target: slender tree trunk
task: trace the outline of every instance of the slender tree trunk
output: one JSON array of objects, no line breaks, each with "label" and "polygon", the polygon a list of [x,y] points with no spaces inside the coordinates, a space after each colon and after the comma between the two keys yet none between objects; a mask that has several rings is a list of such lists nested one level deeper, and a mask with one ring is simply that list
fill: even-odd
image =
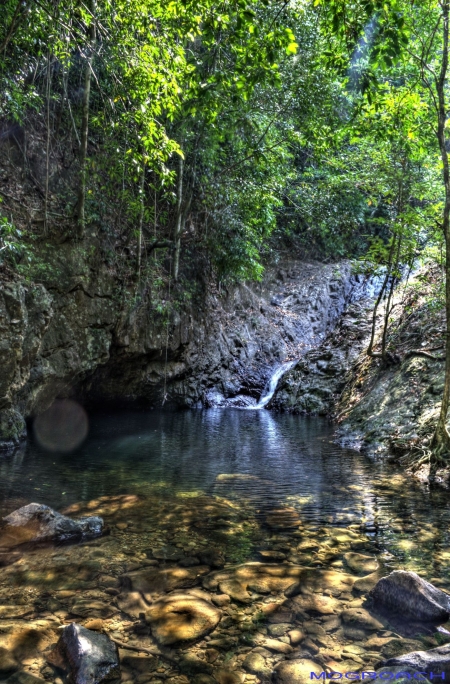
[{"label": "slender tree trunk", "polygon": [[178,175],[177,198],[177,209],[175,229],[174,240],[175,245],[174,266],[174,280],[177,281],[179,274],[179,266],[181,246],[181,236],[183,225],[182,197],[183,189],[183,174],[184,166],[182,157],[180,157]]},{"label": "slender tree trunk", "polygon": [[0,52],[4,52],[12,38],[20,23],[22,19],[26,15],[29,4],[28,2],[23,2],[23,0],[18,0],[11,22],[4,39],[0,44]]},{"label": "slender tree trunk", "polygon": [[140,208],[138,228],[137,251],[137,281],[139,286],[141,275],[142,249],[143,222],[144,220],[145,206],[145,196],[144,192],[145,188],[145,181],[146,165],[143,159],[143,166],[141,175],[140,188]]},{"label": "slender tree trunk", "polygon": [[44,222],[44,232],[47,232],[48,224],[48,207],[49,191],[50,155],[50,104],[51,82],[51,68],[50,53],[47,54],[47,70],[46,93],[46,126],[47,130],[46,141],[46,167],[45,190]]},{"label": "slender tree trunk", "polygon": [[85,210],[86,188],[86,170],[88,137],[91,77],[93,59],[95,48],[96,30],[95,26],[96,4],[96,0],[90,0],[91,22],[89,28],[89,44],[87,48],[87,53],[84,78],[84,88],[82,108],[82,119],[80,149],[80,171],[78,197],[77,208],[78,237],[83,239],[85,232]]},{"label": "slender tree trunk", "polygon": [[392,267],[392,260],[395,247],[395,238],[393,237],[388,259],[387,269],[385,277],[381,288],[374,306],[372,317],[372,326],[370,342],[366,354],[371,357],[380,357],[381,354],[373,351],[374,342],[375,340],[376,324],[377,312],[388,283]]},{"label": "slender tree trunk", "polygon": [[446,0],[441,3],[443,24],[443,34],[442,59],[439,77],[436,81],[436,88],[438,99],[438,125],[437,134],[443,167],[443,176],[445,192],[445,199],[442,223],[445,244],[446,308],[445,378],[441,407],[438,421],[431,445],[432,454],[430,464],[430,475],[434,475],[438,467],[444,463],[448,463],[450,456],[450,436],[447,429],[447,418],[450,395],[450,229],[450,173],[445,130],[447,111],[445,92],[447,85],[449,39],[449,14],[450,2]]},{"label": "slender tree trunk", "polygon": [[[393,296],[395,285],[395,276],[391,268],[391,280],[386,306],[384,320],[384,324],[382,336],[382,346],[381,355],[384,360],[386,356],[387,333],[389,325],[389,316],[391,312],[391,304]],[[395,267],[398,268],[399,264],[401,245],[402,239],[401,233],[398,238],[396,254],[395,261]]]}]

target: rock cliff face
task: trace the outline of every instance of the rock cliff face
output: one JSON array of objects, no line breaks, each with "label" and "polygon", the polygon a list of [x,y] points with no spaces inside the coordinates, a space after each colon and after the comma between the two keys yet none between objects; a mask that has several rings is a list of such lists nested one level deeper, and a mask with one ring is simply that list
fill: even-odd
[{"label": "rock cliff face", "polygon": [[0,342],[3,363],[0,368],[0,442],[3,448],[13,446],[27,434],[25,420],[47,409],[56,398],[71,396],[96,406],[109,401],[139,401],[150,407],[165,405],[189,407],[219,405],[244,405],[249,398],[257,399],[274,367],[284,360],[298,358],[321,342],[335,324],[351,298],[361,290],[361,283],[351,273],[350,263],[331,265],[297,262],[286,258],[267,270],[264,282],[254,286],[240,285],[221,293],[203,282],[200,302],[171,313],[167,322],[145,298],[138,305],[124,288],[120,288],[105,263],[94,266],[73,244],[64,243],[55,247],[50,263],[59,276],[50,278],[47,286],[4,277],[0,289]]}]

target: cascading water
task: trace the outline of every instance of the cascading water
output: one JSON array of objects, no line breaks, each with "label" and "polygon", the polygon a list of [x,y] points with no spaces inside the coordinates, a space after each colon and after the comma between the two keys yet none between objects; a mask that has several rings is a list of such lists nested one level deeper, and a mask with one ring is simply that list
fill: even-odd
[{"label": "cascading water", "polygon": [[256,405],[248,408],[250,409],[257,410],[262,408],[267,405],[273,396],[280,380],[283,375],[296,365],[297,360],[285,362],[275,370],[267,383],[259,400]]}]

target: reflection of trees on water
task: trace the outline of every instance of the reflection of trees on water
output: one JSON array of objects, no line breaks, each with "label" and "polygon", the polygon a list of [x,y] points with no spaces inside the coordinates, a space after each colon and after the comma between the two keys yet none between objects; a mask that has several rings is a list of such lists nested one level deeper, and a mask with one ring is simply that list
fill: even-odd
[{"label": "reflection of trees on water", "polygon": [[[114,494],[157,491],[162,495],[200,490],[211,494],[248,502],[251,507],[264,509],[285,504],[297,508],[304,523],[316,528],[322,525],[366,524],[369,539],[375,540],[374,549],[392,551],[398,561],[409,562],[422,556],[421,562],[430,564],[438,575],[447,561],[441,554],[449,545],[450,518],[447,493],[440,490],[429,490],[408,480],[391,467],[372,463],[362,455],[332,445],[332,427],[324,420],[254,411],[216,409],[207,411],[126,413],[94,418],[90,439],[74,454],[46,454],[35,444],[0,459],[0,505],[7,500],[36,500],[60,508],[73,502]],[[224,473],[255,476],[251,479],[216,482],[217,476]]]}]

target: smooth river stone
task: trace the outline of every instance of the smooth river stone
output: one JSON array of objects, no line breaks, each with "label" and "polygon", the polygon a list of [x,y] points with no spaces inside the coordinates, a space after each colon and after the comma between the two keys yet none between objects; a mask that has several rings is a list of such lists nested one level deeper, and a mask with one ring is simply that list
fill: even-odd
[{"label": "smooth river stone", "polygon": [[140,592],[130,592],[128,593],[123,593],[117,596],[117,604],[121,612],[122,612],[135,619],[139,618],[140,614],[145,613],[149,605],[144,600]]},{"label": "smooth river stone", "polygon": [[146,621],[149,623],[153,637],[162,645],[170,645],[180,642],[197,640],[204,637],[215,628],[221,619],[222,613],[217,607],[206,601],[191,594],[172,594],[153,603],[146,611]]},{"label": "smooth river stone", "polygon": [[293,649],[291,645],[276,639],[266,638],[260,643],[263,647],[275,652],[280,653],[287,654],[292,653]]},{"label": "smooth river stone", "polygon": [[295,586],[295,592],[289,595],[302,592],[313,594],[316,590],[337,595],[344,591],[350,591],[355,579],[349,575],[333,571],[317,570],[296,565],[251,562],[232,567],[209,574],[203,581],[203,586],[208,590],[216,590],[218,585],[221,592],[228,594],[232,598],[243,603],[248,603],[257,598],[250,595],[249,588],[255,590],[260,588],[260,593],[285,592],[289,588]]},{"label": "smooth river stone", "polygon": [[85,618],[98,618],[107,619],[117,612],[117,609],[109,604],[100,601],[92,600],[82,600],[75,603],[70,609],[70,613],[77,616]]},{"label": "smooth river stone", "polygon": [[245,658],[243,662],[243,668],[247,671],[253,674],[259,675],[263,677],[270,677],[271,673],[271,669],[266,664],[264,657],[258,653],[250,652]]},{"label": "smooth river stone", "polygon": [[0,619],[20,618],[33,613],[35,609],[31,606],[13,605],[0,605]]},{"label": "smooth river stone", "polygon": [[349,552],[344,554],[344,559],[351,571],[358,575],[368,575],[374,572],[379,568],[378,563],[375,558],[354,552]]},{"label": "smooth river stone", "polygon": [[384,625],[366,610],[362,608],[353,608],[342,611],[341,618],[345,626],[353,628],[374,631],[384,629]]},{"label": "smooth river stone", "polygon": [[324,668],[312,660],[304,658],[301,658],[296,660],[283,661],[276,666],[275,669],[276,680],[277,684],[308,684],[311,680],[311,673],[320,674]]},{"label": "smooth river stone", "polygon": [[292,605],[293,609],[298,611],[301,613],[318,613],[321,615],[331,615],[337,613],[342,607],[342,603],[334,598],[317,594],[310,594],[308,595],[299,595],[292,599]]},{"label": "smooth river stone", "polygon": [[206,575],[209,571],[209,566],[194,566],[196,567],[186,568],[175,567],[163,569],[148,567],[127,573],[120,577],[121,586],[126,590],[140,592],[144,594],[148,594],[172,591],[176,589],[191,587],[200,583],[202,576]]},{"label": "smooth river stone", "polygon": [[274,509],[266,516],[265,521],[268,526],[276,530],[281,530],[294,528],[299,526],[301,522],[298,512],[293,507],[283,507]]},{"label": "smooth river stone", "polygon": [[409,616],[418,621],[441,623],[446,622],[450,616],[450,596],[423,579],[414,572],[402,571],[395,571],[380,580],[369,594],[375,606],[381,607],[404,616]]}]

